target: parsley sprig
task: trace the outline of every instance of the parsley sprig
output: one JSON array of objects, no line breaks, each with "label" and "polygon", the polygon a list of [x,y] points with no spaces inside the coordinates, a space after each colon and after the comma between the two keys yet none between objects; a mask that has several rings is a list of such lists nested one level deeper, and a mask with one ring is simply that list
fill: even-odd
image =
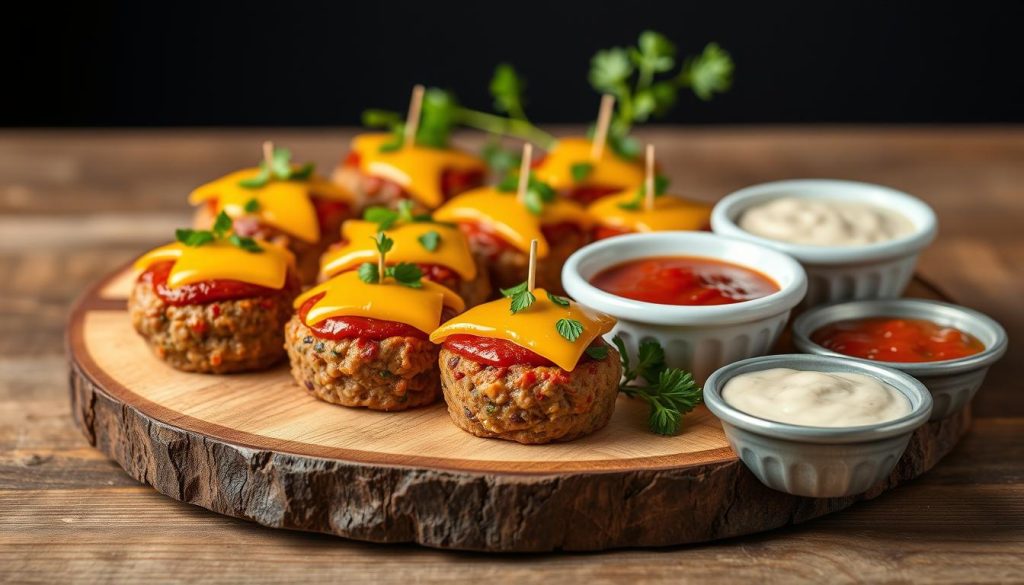
[{"label": "parsley sprig", "polygon": [[[650,339],[641,342],[638,347],[636,364],[632,364],[624,343],[620,337],[615,336],[613,342],[619,351],[623,370],[623,378],[618,389],[627,396],[642,399],[650,404],[650,412],[648,421],[651,432],[663,435],[674,435],[679,432],[683,415],[693,410],[702,401],[702,389],[695,383],[691,374],[680,369],[666,367],[664,350],[658,342]],[[642,380],[647,384],[636,384],[636,380]]]},{"label": "parsley sprig", "polygon": [[270,160],[261,161],[258,174],[250,178],[240,180],[238,184],[244,188],[253,189],[264,187],[272,179],[282,180],[303,181],[308,180],[312,175],[315,168],[314,163],[308,163],[296,168],[291,164],[291,150],[273,147]]},{"label": "parsley sprig", "polygon": [[382,231],[378,231],[373,237],[379,256],[378,264],[367,262],[361,264],[357,270],[358,276],[362,281],[371,284],[379,284],[382,279],[382,273],[384,278],[392,278],[397,284],[412,288],[422,288],[422,271],[417,265],[410,263],[400,263],[393,266],[386,266],[386,255],[393,247],[394,241]]},{"label": "parsley sprig", "polygon": [[518,285],[505,289],[500,289],[502,296],[510,299],[510,311],[513,315],[530,307],[536,301],[536,297],[528,288],[528,283],[524,281]]},{"label": "parsley sprig", "polygon": [[[536,178],[531,171],[527,181],[527,187],[523,202],[527,209],[534,215],[542,215],[544,204],[554,201],[557,195],[555,189],[548,184]],[[516,192],[518,188],[518,174],[511,174],[501,181],[496,187],[499,191],[506,192]]]},{"label": "parsley sprig", "polygon": [[608,143],[616,153],[627,158],[636,158],[640,153],[640,145],[628,135],[632,124],[646,122],[651,116],[662,117],[675,105],[680,89],[689,89],[702,101],[710,100],[715,94],[724,92],[731,86],[734,64],[729,54],[714,43],[708,44],[701,54],[686,59],[678,72],[669,77],[663,77],[675,68],[677,52],[675,45],[660,33],[648,30],[641,33],[636,47],[614,47],[596,52],[591,61],[589,79],[593,88],[601,93],[610,93],[616,97],[616,109],[609,133]]},{"label": "parsley sprig", "polygon": [[392,228],[398,222],[408,223],[427,222],[433,222],[431,215],[427,213],[419,214],[413,214],[414,203],[409,200],[400,200],[397,205],[397,209],[393,210],[389,208],[380,206],[371,206],[364,211],[363,220],[378,224],[378,231],[385,231]]},{"label": "parsley sprig", "polygon": [[[631,200],[619,203],[617,207],[627,210],[639,210],[643,205],[646,194],[646,185],[642,184],[636,191],[635,195]],[[655,197],[659,197],[665,194],[667,190],[669,182],[668,178],[664,176],[659,175],[655,177]]]},{"label": "parsley sprig", "polygon": [[225,240],[237,247],[251,253],[258,253],[263,251],[262,247],[258,245],[254,239],[249,237],[242,237],[232,232],[233,224],[232,219],[222,210],[217,216],[211,230],[177,229],[175,233],[177,241],[189,247],[199,247],[215,241]]}]

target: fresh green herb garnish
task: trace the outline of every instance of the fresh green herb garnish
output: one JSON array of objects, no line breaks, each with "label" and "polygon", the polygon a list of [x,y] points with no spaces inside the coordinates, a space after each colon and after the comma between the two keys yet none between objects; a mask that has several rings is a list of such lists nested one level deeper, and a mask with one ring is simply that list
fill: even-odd
[{"label": "fresh green herb garnish", "polygon": [[608,355],[608,350],[607,346],[603,345],[592,345],[585,350],[585,353],[591,358],[595,360],[601,360],[605,359]]},{"label": "fresh green herb garnish", "polygon": [[[527,187],[524,199],[524,204],[530,212],[537,216],[543,213],[543,204],[553,202],[557,195],[555,190],[550,185],[535,178],[531,171],[527,184]],[[504,192],[515,192],[518,188],[518,175],[509,175],[496,186],[498,190]]]},{"label": "fresh green herb garnish", "polygon": [[679,72],[670,77],[657,78],[676,68],[676,46],[664,36],[654,31],[645,31],[640,34],[636,47],[615,47],[600,51],[592,57],[589,79],[593,89],[616,96],[616,109],[609,132],[609,144],[616,153],[627,158],[633,158],[639,154],[639,147],[628,137],[632,124],[646,121],[652,116],[663,116],[675,105],[680,89],[690,88],[700,100],[710,100],[714,94],[728,90],[731,84],[734,65],[728,53],[714,43],[708,44],[700,55],[686,59]]},{"label": "fresh green herb garnish", "polygon": [[175,233],[177,241],[189,247],[198,247],[219,240],[226,240],[231,244],[248,252],[255,253],[262,252],[263,248],[258,245],[254,239],[247,237],[241,237],[231,232],[233,225],[232,219],[222,210],[217,216],[211,230],[177,229]]},{"label": "fresh green herb garnish", "polygon": [[386,266],[386,255],[393,247],[394,241],[382,231],[378,231],[373,237],[379,256],[378,264],[368,263],[361,264],[357,270],[359,278],[364,282],[372,284],[380,283],[382,279],[381,271],[383,267],[383,278],[392,277],[397,284],[413,288],[422,288],[422,272],[417,265],[409,263],[400,263],[394,266]]},{"label": "fresh green herb garnish", "polygon": [[441,235],[436,231],[432,230],[422,234],[417,238],[420,244],[428,251],[433,252],[437,249],[441,241]]},{"label": "fresh green herb garnish", "polygon": [[531,306],[536,300],[535,296],[528,288],[528,283],[524,282],[508,289],[500,289],[502,295],[507,298],[511,298],[510,309],[511,314],[515,314]]},{"label": "fresh green herb garnish", "polygon": [[261,207],[259,201],[255,198],[251,198],[246,202],[244,206],[244,210],[248,213],[254,213],[260,210]]},{"label": "fresh green herb garnish", "polygon": [[378,231],[385,231],[391,228],[395,223],[400,221],[405,223],[422,222],[432,222],[432,217],[428,214],[414,214],[412,211],[415,203],[409,200],[400,200],[397,205],[397,210],[393,210],[386,207],[376,206],[371,206],[364,211],[363,219],[378,224]]},{"label": "fresh green herb garnish", "polygon": [[567,319],[563,318],[558,320],[555,325],[557,331],[566,341],[574,342],[582,335],[584,328],[583,324],[579,321],[575,319]]},{"label": "fresh green herb garnish", "polygon": [[570,171],[574,182],[579,183],[585,180],[593,170],[594,166],[592,163],[586,162],[579,162],[571,164]]},{"label": "fresh green herb garnish", "polygon": [[562,307],[569,307],[570,303],[569,299],[548,292],[547,295],[550,301],[555,304]]},{"label": "fresh green herb garnish", "polygon": [[[644,184],[638,188],[634,197],[630,201],[618,203],[618,207],[628,210],[637,210],[642,207],[646,194],[646,185]],[[655,197],[659,197],[665,194],[667,190],[669,182],[668,178],[660,175],[655,177]]]},{"label": "fresh green herb garnish", "polygon": [[238,184],[245,188],[254,189],[263,187],[273,178],[280,180],[291,180],[300,181],[309,180],[316,166],[312,163],[308,163],[298,168],[293,168],[291,162],[291,151],[283,148],[274,148],[270,164],[265,160],[260,162],[259,173],[254,177],[240,180]]},{"label": "fresh green herb garnish", "polygon": [[[623,370],[623,378],[619,387],[620,391],[628,396],[642,399],[650,404],[650,412],[648,422],[652,432],[663,435],[673,435],[679,432],[683,415],[693,410],[702,401],[702,390],[694,381],[691,374],[682,370],[666,367],[664,350],[658,342],[650,339],[640,342],[637,354],[637,363],[633,367],[623,340],[617,336],[612,339],[619,351]],[[646,380],[646,385],[633,383],[638,379]]]}]

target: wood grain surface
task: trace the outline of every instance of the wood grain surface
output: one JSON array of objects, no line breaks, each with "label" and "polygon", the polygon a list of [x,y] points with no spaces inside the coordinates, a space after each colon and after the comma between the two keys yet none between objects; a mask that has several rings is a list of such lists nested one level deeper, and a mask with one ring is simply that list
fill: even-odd
[{"label": "wood grain surface", "polygon": [[709,582],[717,580],[764,582],[1024,582],[1024,404],[1020,384],[1024,371],[1024,313],[1024,261],[1024,128],[814,128],[768,128],[646,129],[677,189],[710,200],[754,182],[797,177],[835,177],[880,182],[917,194],[934,206],[941,221],[940,239],[923,255],[919,271],[953,296],[1001,321],[1011,334],[1010,353],[996,366],[975,402],[976,423],[959,447],[926,476],[883,497],[797,527],[705,545],[664,550],[506,557],[437,551],[414,547],[361,544],[332,537],[274,531],[173,501],[132,479],[82,438],[69,417],[62,336],[69,303],[87,284],[144,249],[167,239],[173,228],[188,222],[183,196],[195,184],[257,159],[260,139],[271,138],[326,166],[341,156],[349,131],[0,131],[0,319],[0,581],[14,582],[293,581],[301,579],[391,583],[500,578],[512,582]]}]

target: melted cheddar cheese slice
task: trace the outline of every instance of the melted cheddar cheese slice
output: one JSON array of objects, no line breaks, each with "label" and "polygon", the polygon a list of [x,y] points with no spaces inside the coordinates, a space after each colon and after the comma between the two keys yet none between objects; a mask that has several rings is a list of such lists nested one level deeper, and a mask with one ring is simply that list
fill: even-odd
[{"label": "melted cheddar cheese slice", "polygon": [[[640,186],[645,179],[645,173],[641,160],[631,161],[619,156],[608,147],[603,149],[601,158],[597,161],[591,160],[592,141],[586,138],[574,137],[561,138],[556,145],[546,156],[534,171],[534,176],[559,191],[573,187],[591,185],[616,187],[624,189]],[[579,163],[589,163],[594,166],[584,181],[576,182],[572,174],[572,166]]]},{"label": "melted cheddar cheese slice", "polygon": [[465,305],[461,298],[448,288],[429,281],[422,281],[422,288],[410,288],[387,280],[379,284],[364,283],[354,270],[341,274],[305,292],[294,301],[296,310],[311,298],[324,292],[323,297],[312,306],[306,315],[305,324],[310,327],[330,317],[355,316],[398,322],[409,325],[429,335],[441,321],[443,307],[448,307],[457,312],[464,311]]},{"label": "melted cheddar cheese slice", "polygon": [[517,200],[516,193],[500,191],[494,187],[483,187],[463,194],[453,199],[434,212],[433,217],[439,221],[456,223],[469,222],[483,224],[519,250],[529,253],[531,239],[538,239],[538,258],[545,258],[551,249],[541,230],[541,226],[562,223],[572,223],[588,230],[592,224],[592,219],[582,206],[572,201],[561,199],[545,204],[541,216],[533,214]]},{"label": "melted cheddar cheese slice", "polygon": [[261,188],[247,188],[240,185],[240,181],[259,175],[259,168],[248,168],[227,175],[197,188],[189,195],[189,203],[196,205],[212,200],[217,201],[219,209],[223,210],[232,218],[248,215],[244,206],[254,198],[259,204],[259,210],[254,213],[261,221],[301,240],[312,243],[319,241],[321,235],[316,211],[311,200],[311,196],[353,204],[354,196],[347,191],[319,176],[315,175],[308,180],[270,180]]},{"label": "melted cheddar cheese slice", "polygon": [[705,203],[690,201],[671,195],[664,195],[655,198],[653,208],[648,210],[643,203],[636,209],[623,209],[620,204],[634,201],[636,196],[636,188],[622,193],[608,196],[597,201],[589,206],[588,210],[598,224],[638,232],[645,232],[683,230],[701,230],[709,224],[712,207]]},{"label": "melted cheddar cheese slice", "polygon": [[[616,322],[615,318],[571,302],[568,308],[552,303],[544,289],[533,289],[536,300],[530,307],[513,315],[510,311],[510,299],[501,299],[480,305],[444,323],[431,334],[430,341],[440,344],[451,335],[464,334],[507,340],[542,356],[566,371],[572,371],[588,346],[598,337],[611,331]],[[572,342],[562,337],[555,328],[558,319],[574,319],[583,324],[583,332],[577,340]]]},{"label": "melted cheddar cheese slice", "polygon": [[178,242],[159,247],[145,254],[134,263],[134,270],[143,271],[158,262],[173,260],[174,264],[168,276],[167,285],[172,288],[209,280],[233,280],[274,289],[281,289],[285,286],[288,269],[295,262],[292,254],[282,247],[272,243],[260,241],[263,252],[249,252],[223,241],[218,241],[195,247],[190,247]]},{"label": "melted cheddar cheese slice", "polygon": [[[454,271],[465,281],[475,279],[477,272],[477,267],[465,237],[458,228],[447,225],[427,222],[415,222],[396,226],[385,231],[394,243],[386,258],[389,265],[405,262],[417,264],[428,264],[444,266]],[[378,255],[374,238],[379,224],[360,220],[349,220],[343,225],[342,236],[346,243],[327,252],[321,260],[321,273],[330,276],[352,269],[365,262],[376,263]],[[439,242],[434,251],[428,250],[418,239],[433,231],[439,235]]]},{"label": "melted cheddar cheese slice", "polygon": [[436,208],[444,202],[444,194],[442,190],[442,176],[446,170],[486,172],[486,165],[480,158],[456,149],[441,149],[409,144],[393,151],[381,152],[380,147],[393,140],[393,136],[384,132],[356,135],[352,143],[352,150],[358,154],[359,168],[364,173],[391,181],[402,187],[412,198],[431,209]]}]

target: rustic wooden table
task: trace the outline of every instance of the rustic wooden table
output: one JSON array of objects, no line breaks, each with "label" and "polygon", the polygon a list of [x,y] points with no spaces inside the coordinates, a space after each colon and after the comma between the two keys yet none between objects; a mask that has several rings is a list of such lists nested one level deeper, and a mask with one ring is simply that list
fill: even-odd
[{"label": "rustic wooden table", "polygon": [[961,302],[988,313],[1006,326],[1012,339],[1009,354],[993,370],[975,405],[976,425],[956,451],[923,478],[875,500],[813,522],[770,533],[694,547],[525,557],[455,553],[403,546],[382,546],[262,528],[174,501],[133,480],[88,445],[70,420],[63,338],[68,305],[87,283],[165,239],[189,218],[183,197],[195,184],[256,160],[259,140],[268,137],[325,166],[333,163],[345,148],[349,131],[0,131],[0,582],[132,581],[280,581],[338,579],[390,583],[496,579],[517,582],[739,581],[828,582],[891,581],[936,582],[993,582],[1024,581],[1024,352],[1024,281],[1024,128],[964,128],[770,128],[646,130],[677,190],[711,200],[740,187],[762,181],[798,177],[833,177],[885,183],[921,196],[937,209],[942,227],[939,239],[923,256],[919,271]]}]

